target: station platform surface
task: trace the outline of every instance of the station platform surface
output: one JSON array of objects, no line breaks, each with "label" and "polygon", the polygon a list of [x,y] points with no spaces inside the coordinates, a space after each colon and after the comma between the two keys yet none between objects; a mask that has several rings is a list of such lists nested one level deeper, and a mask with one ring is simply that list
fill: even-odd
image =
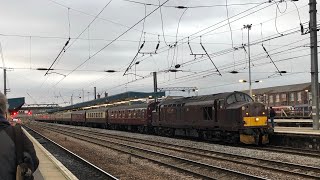
[{"label": "station platform surface", "polygon": [[24,132],[32,142],[36,151],[37,156],[39,159],[39,165],[38,169],[34,172],[34,179],[37,180],[74,180],[79,179],[73,175],[63,164],[59,161],[49,152],[34,138],[26,131],[23,129]]},{"label": "station platform surface", "polygon": [[298,122],[302,123],[306,122],[310,123],[314,122],[310,119],[274,119],[275,122]]},{"label": "station platform surface", "polygon": [[311,127],[281,127],[275,126],[274,131],[276,133],[283,133],[296,134],[300,134],[315,135],[319,135],[320,137],[320,130],[313,130],[313,128]]}]

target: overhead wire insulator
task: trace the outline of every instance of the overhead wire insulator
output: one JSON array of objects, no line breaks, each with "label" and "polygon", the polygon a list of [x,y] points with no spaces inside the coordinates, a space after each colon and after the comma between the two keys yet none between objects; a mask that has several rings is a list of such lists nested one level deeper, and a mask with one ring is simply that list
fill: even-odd
[{"label": "overhead wire insulator", "polygon": [[174,8],[181,9],[187,9],[189,7],[181,6],[177,6]]},{"label": "overhead wire insulator", "polygon": [[158,49],[160,45],[160,35],[158,35],[158,44],[156,45],[155,54],[156,54]]},{"label": "overhead wire insulator", "polygon": [[300,23],[301,36],[302,35],[304,35],[304,28],[302,23]]},{"label": "overhead wire insulator", "polygon": [[144,40],[139,49],[139,52],[144,46],[145,42]]}]

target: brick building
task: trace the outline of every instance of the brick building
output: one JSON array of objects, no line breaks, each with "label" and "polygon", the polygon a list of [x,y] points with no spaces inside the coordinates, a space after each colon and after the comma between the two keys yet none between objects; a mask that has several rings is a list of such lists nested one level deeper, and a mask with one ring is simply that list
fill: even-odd
[{"label": "brick building", "polygon": [[[311,104],[311,98],[312,98],[310,90],[311,90],[311,83],[302,83],[304,84],[299,84],[280,86],[257,89],[252,90],[253,94],[253,98],[255,101],[263,103],[269,107],[272,106],[290,106]],[[244,92],[249,93],[249,90]]]}]

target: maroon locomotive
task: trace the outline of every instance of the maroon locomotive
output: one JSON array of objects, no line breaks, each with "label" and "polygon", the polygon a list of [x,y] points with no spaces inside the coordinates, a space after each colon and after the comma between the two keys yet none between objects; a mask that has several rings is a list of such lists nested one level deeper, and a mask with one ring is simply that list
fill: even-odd
[{"label": "maroon locomotive", "polygon": [[167,100],[160,103],[157,108],[157,111],[153,113],[153,124],[156,134],[165,135],[178,135],[198,137],[205,139],[232,142],[240,142],[247,144],[265,144],[269,142],[268,138],[269,130],[267,123],[266,109],[264,105],[253,101],[251,97],[241,92],[233,92],[229,93],[224,93],[202,96],[190,97],[178,99]]},{"label": "maroon locomotive", "polygon": [[[246,94],[241,92],[229,92],[210,95],[172,99],[168,99],[164,100],[158,104],[152,103],[147,104],[125,105],[106,108],[88,110],[79,112],[75,111],[71,112],[58,113],[55,116],[55,121],[64,123],[81,124],[104,127],[111,129],[116,129],[134,131],[142,133],[154,133],[159,135],[170,136],[176,135],[197,137],[209,140],[215,140],[231,142],[241,142],[247,144],[265,144],[269,142],[268,137],[270,130],[267,124],[266,108],[262,103],[253,102],[252,98]],[[37,120],[47,121],[48,120],[39,116]]]}]

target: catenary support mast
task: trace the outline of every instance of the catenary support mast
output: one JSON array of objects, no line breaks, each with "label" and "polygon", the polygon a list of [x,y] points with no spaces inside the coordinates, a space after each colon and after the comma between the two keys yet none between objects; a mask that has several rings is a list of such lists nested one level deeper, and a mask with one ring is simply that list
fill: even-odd
[{"label": "catenary support mast", "polygon": [[6,78],[6,68],[3,69],[4,73],[4,94],[6,97],[7,93],[6,80],[7,76]]},{"label": "catenary support mast", "polygon": [[309,5],[310,9],[309,14],[310,12],[310,24],[309,22],[310,28],[309,26],[310,32],[310,38],[311,58],[311,82],[312,102],[312,109],[313,129],[318,131],[319,127],[319,91],[318,70],[318,60],[317,39],[317,21],[316,16],[317,18],[316,0],[309,0]]}]

